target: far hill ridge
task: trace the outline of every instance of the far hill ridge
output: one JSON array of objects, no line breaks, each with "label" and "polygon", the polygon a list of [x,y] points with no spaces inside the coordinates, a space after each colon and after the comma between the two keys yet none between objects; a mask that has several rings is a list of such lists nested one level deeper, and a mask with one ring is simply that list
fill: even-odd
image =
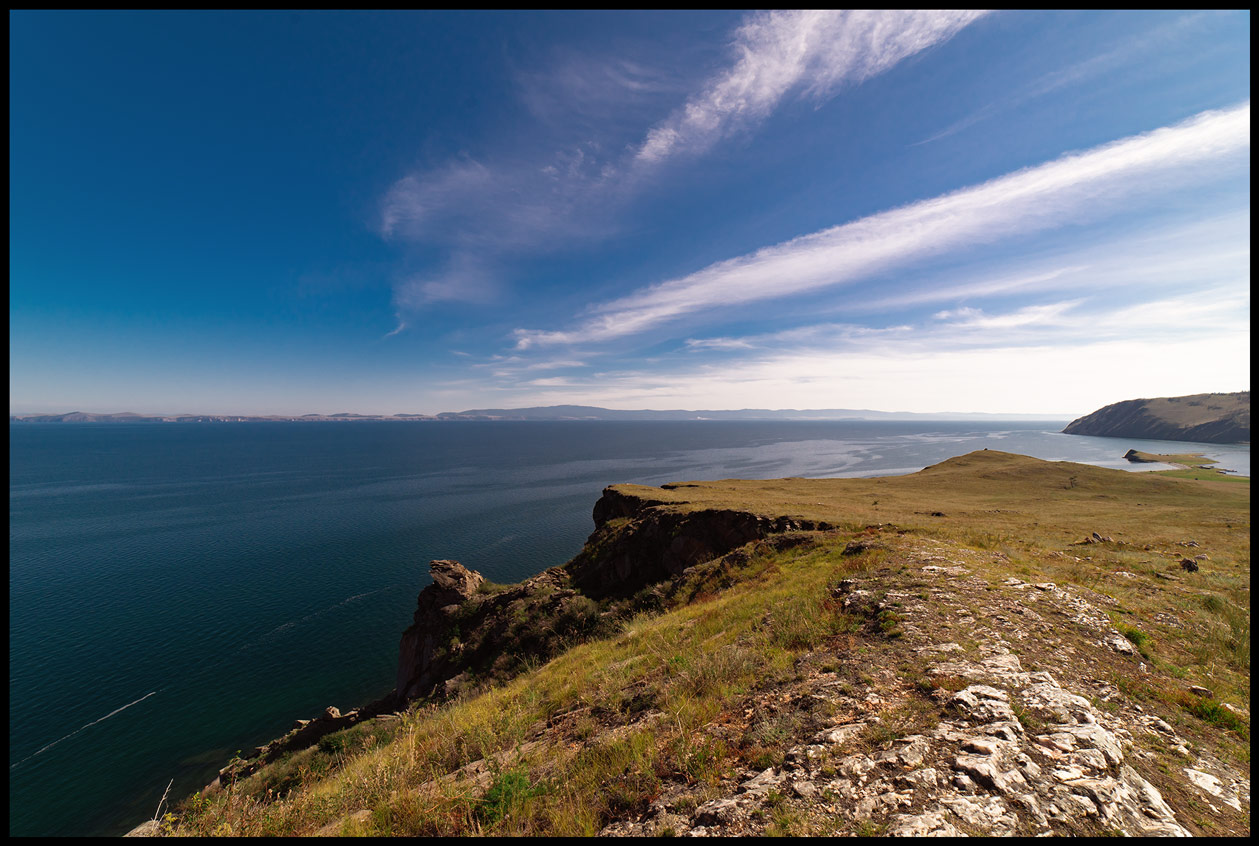
[{"label": "far hill ridge", "polygon": [[1068,434],[1198,442],[1203,443],[1245,443],[1250,441],[1250,391],[1228,393],[1211,393],[1174,397],[1129,400],[1112,404],[1071,422],[1063,431]]}]

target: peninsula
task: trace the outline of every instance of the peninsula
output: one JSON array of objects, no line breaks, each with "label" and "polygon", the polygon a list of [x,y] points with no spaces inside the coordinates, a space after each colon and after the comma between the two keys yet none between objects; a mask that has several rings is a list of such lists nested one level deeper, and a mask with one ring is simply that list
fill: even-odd
[{"label": "peninsula", "polygon": [[1228,393],[1213,393],[1161,398],[1128,400],[1108,405],[1090,414],[1072,421],[1062,432],[1068,434],[1213,443],[1244,443],[1250,441],[1250,391]]},{"label": "peninsula", "polygon": [[400,648],[396,688],[387,700],[345,713],[334,707],[226,766],[212,784],[132,834],[359,836],[534,835],[1247,835],[1249,831],[1249,485],[1132,473],[982,449],[896,478],[695,482],[610,486],[594,508],[595,531],[576,558],[514,586],[493,584],[454,561],[434,561]]}]

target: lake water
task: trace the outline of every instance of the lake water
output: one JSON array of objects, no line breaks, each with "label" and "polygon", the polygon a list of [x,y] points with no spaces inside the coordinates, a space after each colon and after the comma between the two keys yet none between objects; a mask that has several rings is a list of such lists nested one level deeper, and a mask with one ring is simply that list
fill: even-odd
[{"label": "lake water", "polygon": [[210,781],[236,750],[250,750],[331,704],[347,710],[391,689],[400,634],[409,623],[431,558],[456,558],[495,582],[513,582],[571,558],[592,529],[591,510],[604,485],[727,478],[842,477],[902,474],[982,447],[1138,471],[1121,457],[1130,448],[1151,452],[1202,451],[1243,475],[1249,475],[1249,448],[1061,435],[1065,420],[1040,423],[902,422],[474,422],[10,425],[10,835],[120,834],[151,816],[170,780],[172,798],[185,796]]}]

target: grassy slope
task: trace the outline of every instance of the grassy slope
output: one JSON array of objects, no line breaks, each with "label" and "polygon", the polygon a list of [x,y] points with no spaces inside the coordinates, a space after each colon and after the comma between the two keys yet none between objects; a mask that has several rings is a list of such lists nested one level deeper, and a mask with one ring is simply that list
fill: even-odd
[{"label": "grassy slope", "polygon": [[[1117,424],[1117,417],[1124,420],[1122,437],[1141,437],[1132,428],[1153,431],[1170,427],[1183,433],[1208,424],[1225,422],[1237,425],[1248,431],[1250,423],[1250,392],[1246,391],[1233,393],[1214,393],[1171,397],[1130,400],[1106,406],[1069,424],[1064,431],[1070,433],[1115,436],[1113,429]],[[1176,437],[1169,430],[1150,437],[1178,439],[1193,439]]]},{"label": "grassy slope", "polygon": [[1157,398],[1145,400],[1147,413],[1156,419],[1168,422],[1184,428],[1189,428],[1220,419],[1244,414],[1249,415],[1249,391],[1240,393],[1226,393],[1204,394],[1170,398]]},{"label": "grassy slope", "polygon": [[[644,807],[654,796],[684,786],[688,804],[718,793],[721,778],[740,768],[768,766],[787,739],[825,723],[829,714],[791,710],[761,719],[756,704],[799,677],[810,661],[860,680],[870,661],[896,661],[894,641],[861,641],[857,622],[834,609],[829,588],[855,571],[895,574],[897,558],[916,544],[934,544],[969,562],[980,560],[994,588],[1009,576],[1079,585],[1112,597],[1111,618],[1139,646],[1155,672],[1144,677],[1116,679],[1147,711],[1164,715],[1184,735],[1233,765],[1249,770],[1249,722],[1203,707],[1182,692],[1190,683],[1208,686],[1223,700],[1249,708],[1249,484],[1181,480],[985,451],[956,458],[912,475],[879,479],[688,482],[665,489],[620,486],[683,509],[715,506],[822,520],[841,526],[791,550],[760,543],[734,563],[697,568],[683,594],[692,600],[659,614],[637,616],[612,638],[586,643],[486,694],[359,726],[278,763],[228,791],[188,799],[166,826],[178,834],[466,834],[589,834]],[[882,548],[844,556],[844,545],[871,523]],[[1182,554],[1208,553],[1199,573],[1184,574],[1176,564]],[[1079,546],[1094,531],[1114,541]],[[800,832],[784,819],[766,831]]]}]

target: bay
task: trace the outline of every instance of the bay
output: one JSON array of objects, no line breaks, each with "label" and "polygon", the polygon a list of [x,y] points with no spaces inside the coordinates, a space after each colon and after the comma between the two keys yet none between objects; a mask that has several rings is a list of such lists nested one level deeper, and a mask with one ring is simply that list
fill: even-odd
[{"label": "bay", "polygon": [[169,781],[175,798],[204,786],[237,750],[247,751],[333,704],[347,710],[391,689],[399,636],[409,623],[431,558],[455,558],[496,582],[513,582],[570,559],[592,529],[591,510],[604,485],[728,478],[845,477],[903,474],[975,449],[988,448],[1130,470],[1151,469],[1122,460],[1125,451],[1202,452],[1249,476],[1249,447],[1061,435],[1062,422],[807,421],[445,422],[10,425],[10,835],[116,835],[151,817]]}]

